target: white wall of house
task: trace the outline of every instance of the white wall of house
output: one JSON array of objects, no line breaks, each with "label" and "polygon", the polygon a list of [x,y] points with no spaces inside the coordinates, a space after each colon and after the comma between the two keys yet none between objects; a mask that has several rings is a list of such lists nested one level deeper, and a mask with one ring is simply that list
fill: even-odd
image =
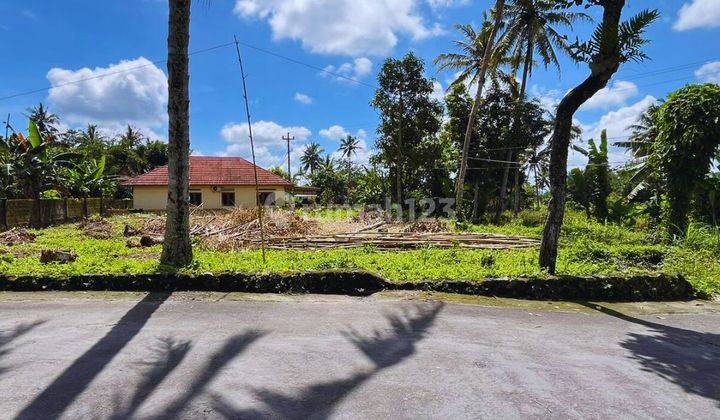
[{"label": "white wall of house", "polygon": [[[190,192],[198,192],[202,193],[203,208],[210,209],[216,209],[227,208],[222,205],[222,192],[235,192],[235,207],[248,207],[256,205],[254,186],[219,186],[218,191],[214,191],[212,186],[190,186]],[[164,210],[166,207],[167,195],[167,186],[133,186],[133,208],[139,210]],[[260,192],[275,192],[276,205],[283,205],[289,196],[285,191],[283,187],[277,187],[269,186],[260,188]]]}]

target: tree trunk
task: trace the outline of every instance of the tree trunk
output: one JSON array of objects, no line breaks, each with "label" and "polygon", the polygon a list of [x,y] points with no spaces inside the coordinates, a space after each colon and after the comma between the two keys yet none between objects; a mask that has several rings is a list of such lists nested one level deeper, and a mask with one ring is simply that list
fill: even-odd
[{"label": "tree trunk", "polygon": [[190,238],[189,215],[189,85],[188,54],[191,0],[169,0],[168,52],[168,119],[169,130],[168,145],[168,191],[166,228],[161,263],[173,266],[183,266],[192,262],[192,250]]},{"label": "tree trunk", "polygon": [[473,205],[472,218],[472,222],[478,222],[479,217],[480,197],[480,184],[477,178],[474,183]]},{"label": "tree trunk", "polygon": [[[513,123],[513,127],[511,131],[513,136],[519,136],[518,129],[520,117],[519,113],[520,106],[524,101],[529,73],[532,65],[534,48],[534,41],[532,37],[528,42],[523,69],[523,73],[520,91],[517,100],[517,108]],[[500,191],[500,202],[495,217],[495,224],[499,223],[502,214],[506,208],[507,196],[507,186],[509,179],[509,174],[511,167],[513,161],[514,164],[512,149],[508,149],[506,161],[507,161],[503,174],[502,184],[503,186]],[[517,184],[518,178],[516,175],[515,182],[514,191],[517,191],[518,186]],[[520,153],[515,153],[514,156],[518,157]],[[515,170],[519,171],[519,167]],[[515,198],[517,201],[517,193]],[[518,144],[519,142],[514,142]]]},{"label": "tree trunk", "polygon": [[399,93],[400,112],[401,112],[399,121],[398,142],[398,152],[396,170],[396,193],[398,205],[398,214],[402,216],[402,175],[403,143],[403,126],[404,120],[403,120],[405,111],[404,109],[403,94],[402,89]]},{"label": "tree trunk", "polygon": [[456,210],[458,217],[462,217],[463,213],[462,209],[464,188],[467,170],[467,165],[473,129],[479,104],[482,98],[482,93],[486,77],[488,66],[488,62],[493,52],[495,38],[502,19],[505,4],[505,0],[497,0],[495,7],[496,16],[493,28],[485,50],[482,64],[478,74],[478,88],[469,117],[468,124],[466,130],[461,159],[461,163],[456,183],[455,190]]},{"label": "tree trunk", "polygon": [[[496,210],[494,221],[495,224],[499,224],[501,219],[502,214],[505,209],[505,205],[507,198],[507,188],[509,177],[510,163],[506,163],[503,173],[500,190],[500,198]],[[512,149],[508,149],[506,156],[506,162],[511,162],[513,158],[513,153]]]},{"label": "tree trunk", "polygon": [[[605,87],[612,76],[618,70],[622,57],[618,46],[613,37],[604,37],[597,54],[590,65],[591,75],[579,85],[564,96],[557,108],[554,131],[551,140],[551,153],[549,173],[551,198],[548,207],[548,213],[542,236],[539,259],[540,267],[547,270],[551,274],[555,274],[558,248],[558,241],[563,222],[566,196],[566,183],[568,151],[571,137],[572,121],[574,114],[578,108],[600,90]],[[625,0],[615,0],[604,3],[604,9],[602,25],[608,33],[617,34],[622,10]]]},{"label": "tree trunk", "polygon": [[519,214],[521,196],[520,191],[521,186],[520,183],[520,169],[519,164],[515,170],[514,179],[514,193],[513,210],[515,215]]}]

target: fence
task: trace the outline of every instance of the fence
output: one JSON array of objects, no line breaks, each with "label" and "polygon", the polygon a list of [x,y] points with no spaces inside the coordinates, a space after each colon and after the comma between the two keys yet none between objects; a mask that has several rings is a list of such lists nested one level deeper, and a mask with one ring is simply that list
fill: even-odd
[{"label": "fence", "polygon": [[38,200],[26,199],[0,199],[0,229],[7,229],[14,226],[29,225],[35,201],[39,207],[39,220],[41,225],[48,225],[75,220],[97,214],[104,215],[108,209],[131,209],[133,200],[121,199],[106,199],[100,198],[70,199],[42,199]]}]

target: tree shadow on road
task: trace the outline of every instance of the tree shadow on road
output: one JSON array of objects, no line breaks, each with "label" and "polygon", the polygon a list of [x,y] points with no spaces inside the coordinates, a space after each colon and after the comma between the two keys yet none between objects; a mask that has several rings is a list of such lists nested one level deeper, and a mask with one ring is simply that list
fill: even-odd
[{"label": "tree shadow on road", "polygon": [[92,381],[114,358],[144,327],[152,315],[171,295],[167,293],[151,293],[146,296],[132,308],[112,327],[108,333],[76,360],[41,393],[21,411],[17,418],[22,419],[56,418],[61,416],[64,412]]},{"label": "tree shadow on road", "polygon": [[[0,331],[0,358],[8,354],[14,350],[8,346],[14,341],[47,321],[41,320],[32,322],[20,324],[13,329],[7,332],[3,331]],[[0,365],[0,374],[2,374],[8,370],[10,370],[7,367]]]},{"label": "tree shadow on road", "polygon": [[704,333],[664,325],[629,316],[608,308],[592,303],[582,303],[586,306],[622,320],[644,326],[651,330],[651,334],[629,333],[627,339],[619,344],[632,353],[632,357],[640,363],[643,370],[653,373],[683,388],[686,392],[696,394],[720,403],[720,334]]},{"label": "tree shadow on road", "polygon": [[315,418],[328,418],[339,403],[353,390],[385,369],[395,366],[411,357],[417,350],[417,345],[427,334],[444,305],[440,302],[429,306],[417,306],[415,315],[405,310],[402,315],[391,315],[385,316],[391,327],[390,331],[375,330],[372,335],[364,336],[352,330],[344,334],[373,364],[372,368],[356,372],[348,377],[314,384],[304,387],[295,395],[290,396],[266,389],[254,390],[255,396],[263,403],[265,410],[247,409],[239,409],[219,395],[215,395],[214,409],[221,415],[229,419],[274,418],[296,419]]},{"label": "tree shadow on road", "polygon": [[154,357],[150,361],[140,363],[147,366],[147,371],[143,373],[143,378],[140,383],[136,386],[132,396],[126,404],[121,403],[121,398],[118,394],[113,404],[114,412],[109,418],[118,420],[130,418],[149,397],[153,392],[165,379],[184,359],[191,348],[191,343],[187,341],[176,342],[173,338],[161,338],[158,347],[153,349]]}]

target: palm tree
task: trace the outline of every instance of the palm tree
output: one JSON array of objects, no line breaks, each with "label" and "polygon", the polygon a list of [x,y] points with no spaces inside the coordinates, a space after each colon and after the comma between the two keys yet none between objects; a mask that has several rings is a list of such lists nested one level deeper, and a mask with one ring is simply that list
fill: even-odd
[{"label": "palm tree", "polygon": [[658,132],[657,126],[654,119],[660,107],[660,104],[652,104],[643,112],[636,123],[628,127],[631,131],[631,134],[626,141],[619,141],[614,143],[615,146],[624,148],[630,151],[634,157],[625,169],[630,170],[633,174],[629,183],[632,188],[625,198],[628,202],[633,199],[648,187],[648,179],[653,172],[650,162],[650,157]]},{"label": "palm tree", "polygon": [[[569,48],[565,37],[557,31],[561,27],[569,30],[573,30],[573,23],[579,20],[590,20],[589,16],[583,13],[578,13],[558,8],[557,2],[548,0],[513,0],[506,8],[507,28],[503,40],[511,52],[511,66],[516,74],[522,65],[522,74],[520,90],[518,94],[518,106],[525,100],[527,83],[535,63],[535,54],[541,57],[543,63],[546,68],[551,65],[560,70],[556,48],[565,51]],[[514,191],[515,195],[514,206],[515,213],[519,210],[519,176],[520,166],[515,164],[516,168]],[[501,189],[500,205],[496,217],[496,221],[504,209],[506,201],[506,189]],[[511,163],[507,163],[503,176],[503,184],[507,186],[507,180]],[[506,161],[519,161],[516,156],[513,160],[513,149],[508,149]],[[513,130],[517,136],[519,117],[516,117],[515,126]]]},{"label": "palm tree", "polygon": [[352,164],[352,157],[357,154],[358,149],[359,150],[363,148],[359,144],[359,139],[348,134],[345,139],[341,140],[341,144],[338,150],[342,153],[342,155],[346,160],[348,172],[351,168]]},{"label": "palm tree", "polygon": [[58,131],[56,127],[59,122],[59,118],[57,115],[50,112],[45,107],[41,101],[38,106],[26,109],[26,116],[35,123],[40,134],[43,136],[55,135]]},{"label": "palm tree", "polygon": [[463,147],[460,166],[455,188],[456,212],[461,218],[463,213],[462,204],[470,148],[470,144],[476,117],[488,69],[496,68],[498,64],[495,60],[502,48],[495,48],[494,43],[502,22],[505,0],[496,0],[494,11],[494,22],[485,36],[485,31],[489,22],[484,24],[479,36],[468,38],[475,33],[466,27],[460,27],[467,40],[455,42],[465,54],[445,55],[438,56],[435,61],[441,69],[451,68],[462,69],[461,76],[465,74],[465,80],[472,74],[472,81],[477,82],[477,93],[469,117]]},{"label": "palm tree", "polygon": [[320,165],[322,160],[321,155],[324,151],[318,143],[313,142],[305,148],[304,152],[301,158],[302,168],[304,172],[309,170],[311,175],[317,170]]},{"label": "palm tree", "polygon": [[192,251],[189,222],[190,213],[189,204],[189,156],[190,150],[189,127],[189,63],[188,50],[190,34],[190,22],[191,0],[169,0],[168,57],[167,63],[168,75],[168,181],[167,216],[165,236],[161,258],[161,263],[172,266],[183,266],[192,262]]},{"label": "palm tree", "polygon": [[[130,149],[135,148],[145,140],[148,139],[143,135],[142,131],[129,125],[127,125],[126,131],[118,138],[123,147]],[[93,135],[95,135],[95,130],[93,130]]]}]

